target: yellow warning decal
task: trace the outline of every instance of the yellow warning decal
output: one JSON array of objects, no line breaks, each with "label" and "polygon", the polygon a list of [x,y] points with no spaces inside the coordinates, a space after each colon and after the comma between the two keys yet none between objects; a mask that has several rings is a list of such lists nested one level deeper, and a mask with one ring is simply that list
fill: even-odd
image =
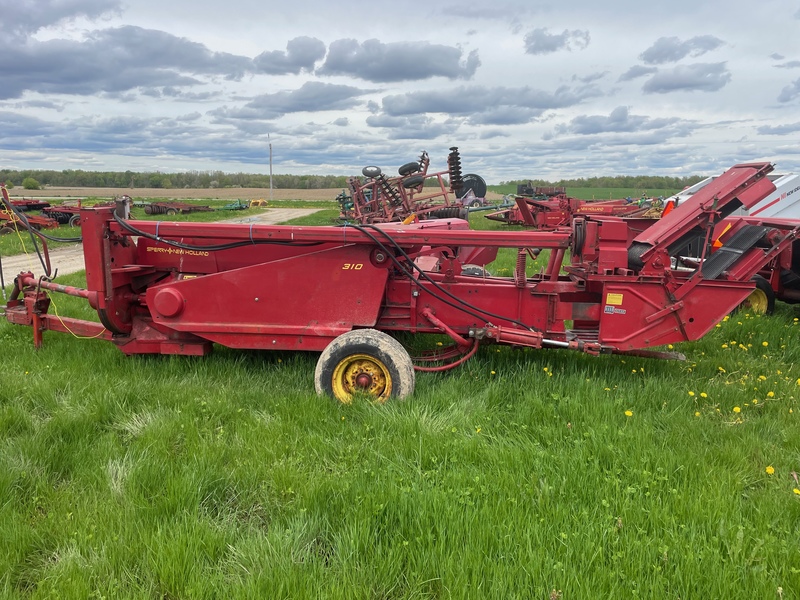
[{"label": "yellow warning decal", "polygon": [[619,293],[608,293],[606,299],[606,304],[609,305],[620,306],[623,302],[623,294]]}]

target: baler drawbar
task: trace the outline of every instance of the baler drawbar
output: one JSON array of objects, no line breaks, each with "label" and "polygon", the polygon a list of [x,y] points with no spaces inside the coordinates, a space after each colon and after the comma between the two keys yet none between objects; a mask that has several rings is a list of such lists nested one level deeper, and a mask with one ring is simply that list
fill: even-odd
[{"label": "baler drawbar", "polygon": [[[651,228],[640,220],[589,216],[576,218],[569,229],[550,231],[474,231],[461,219],[441,219],[410,224],[351,225],[314,227],[130,221],[123,205],[81,210],[87,289],[62,286],[28,272],[17,275],[5,313],[9,322],[32,327],[37,348],[45,330],[64,331],[109,340],[126,354],[147,353],[205,355],[215,343],[234,348],[321,351],[315,374],[316,390],[347,401],[360,391],[382,400],[409,395],[414,389],[414,370],[435,371],[454,367],[472,356],[481,344],[496,343],[529,348],[567,348],[595,354],[611,352],[671,356],[651,349],[701,337],[747,298],[755,286],[752,277],[796,238],[797,228],[783,225],[749,236],[712,269],[703,269],[714,257],[701,256],[696,269],[678,268],[672,255],[689,236],[710,236],[716,222],[740,206],[747,207],[770,186],[770,163],[736,165]],[[99,323],[48,314],[50,292],[84,297],[99,314]],[[453,345],[413,358],[389,333],[446,334]],[[513,248],[518,260],[512,277],[493,277],[477,266],[489,264],[501,248]],[[548,264],[540,274],[526,276],[526,261],[549,250]]]}]

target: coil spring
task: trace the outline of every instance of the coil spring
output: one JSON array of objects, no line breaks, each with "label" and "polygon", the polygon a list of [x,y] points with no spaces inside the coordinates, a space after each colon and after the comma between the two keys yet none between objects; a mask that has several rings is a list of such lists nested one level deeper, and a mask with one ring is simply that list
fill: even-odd
[{"label": "coil spring", "polygon": [[389,183],[385,175],[381,174],[375,178],[381,191],[388,199],[390,206],[396,207],[402,204],[402,199],[397,192]]},{"label": "coil spring", "polygon": [[518,251],[516,265],[514,273],[514,277],[515,285],[519,288],[525,288],[527,284],[526,267],[527,253],[524,248],[519,248]]},{"label": "coil spring", "polygon": [[451,147],[448,157],[448,168],[450,180],[450,189],[459,199],[462,194],[463,183],[460,154],[457,147]]}]

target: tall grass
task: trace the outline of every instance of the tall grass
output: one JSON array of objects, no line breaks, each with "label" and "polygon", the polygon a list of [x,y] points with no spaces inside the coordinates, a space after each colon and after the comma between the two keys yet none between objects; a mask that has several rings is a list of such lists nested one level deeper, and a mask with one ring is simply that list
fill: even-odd
[{"label": "tall grass", "polygon": [[[207,358],[157,356],[125,357],[109,343],[46,332],[44,348],[33,351],[30,330],[0,323],[4,384],[0,390],[0,592],[4,597],[59,598],[599,598],[790,598],[800,596],[800,464],[798,311],[781,302],[774,317],[737,313],[699,342],[680,345],[686,363],[487,346],[461,368],[444,374],[420,374],[413,398],[380,406],[361,400],[348,407],[315,395],[311,375],[315,354],[242,352],[219,348]],[[57,296],[58,313],[84,317],[92,313],[81,300]],[[80,275],[62,281],[80,285]]]}]

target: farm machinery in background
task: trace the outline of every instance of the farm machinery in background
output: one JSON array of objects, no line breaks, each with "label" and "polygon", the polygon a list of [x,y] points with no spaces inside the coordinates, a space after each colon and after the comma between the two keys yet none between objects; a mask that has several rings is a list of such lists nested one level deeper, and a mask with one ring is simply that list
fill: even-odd
[{"label": "farm machinery in background", "polygon": [[[21,221],[19,217],[13,212],[6,207],[0,210],[0,235],[5,235],[23,228],[20,225]],[[59,223],[53,219],[41,216],[27,215],[27,222],[33,227],[37,229],[42,229],[57,228]]]},{"label": "farm machinery in background", "polygon": [[631,198],[603,201],[593,201],[581,200],[567,196],[565,187],[537,187],[520,183],[517,188],[517,194],[513,197],[515,206],[487,214],[485,218],[511,225],[519,225],[539,229],[551,229],[563,227],[569,227],[574,217],[581,215],[601,215],[627,217],[659,218],[666,205],[662,198],[650,198],[646,196],[636,199]]},{"label": "farm machinery in background", "polygon": [[[35,347],[41,347],[45,330],[110,341],[126,354],[206,355],[215,344],[241,349],[321,351],[314,374],[315,389],[347,403],[359,392],[381,401],[413,392],[416,371],[443,371],[467,361],[482,345],[502,344],[523,348],[561,348],[593,354],[616,353],[675,358],[658,347],[701,337],[750,296],[756,286],[754,278],[797,244],[800,222],[731,216],[737,208],[750,208],[775,187],[766,176],[773,168],[768,162],[736,165],[659,220],[578,214],[568,229],[475,232],[464,219],[450,218],[414,222],[315,227],[137,221],[129,218],[127,202],[120,201],[116,207],[86,208],[80,211],[87,284],[85,290],[50,281],[49,263],[43,261],[44,274],[19,273],[4,311],[8,322],[32,328]],[[98,314],[100,323],[49,313],[51,292],[85,298]],[[391,333],[445,335],[452,343],[412,357]],[[516,266],[511,277],[468,274],[467,265],[487,265],[501,248],[516,254]],[[706,249],[693,265],[678,265],[678,254],[688,241],[700,236]],[[550,252],[545,270],[532,276],[526,274],[526,261],[544,251]],[[729,226],[714,254],[709,251],[718,221],[730,217]]]},{"label": "farm machinery in background", "polygon": [[[427,152],[423,151],[417,161],[404,164],[399,168],[397,177],[387,177],[378,166],[368,166],[362,169],[363,178],[353,177],[348,178],[348,190],[342,192],[337,198],[341,211],[340,220],[362,224],[397,222],[411,218],[422,219],[459,217],[463,219],[468,218],[468,208],[484,206],[487,187],[485,181],[477,174],[462,174],[460,154],[457,147],[451,147],[447,160],[448,170],[429,173],[430,159]],[[425,185],[431,182],[435,185]]]},{"label": "farm machinery in background", "polygon": [[207,205],[200,205],[189,202],[171,201],[158,201],[152,202],[142,201],[133,203],[134,207],[143,208],[146,215],[161,215],[174,216],[178,214],[188,214],[196,212],[233,211],[244,210],[249,208],[254,204],[249,201],[237,199],[236,201],[227,204],[219,208],[213,208]]},{"label": "farm machinery in background", "polygon": [[43,209],[50,206],[50,203],[46,201],[38,199],[30,199],[20,198],[18,199],[11,199],[10,202],[21,211],[26,212]]}]

